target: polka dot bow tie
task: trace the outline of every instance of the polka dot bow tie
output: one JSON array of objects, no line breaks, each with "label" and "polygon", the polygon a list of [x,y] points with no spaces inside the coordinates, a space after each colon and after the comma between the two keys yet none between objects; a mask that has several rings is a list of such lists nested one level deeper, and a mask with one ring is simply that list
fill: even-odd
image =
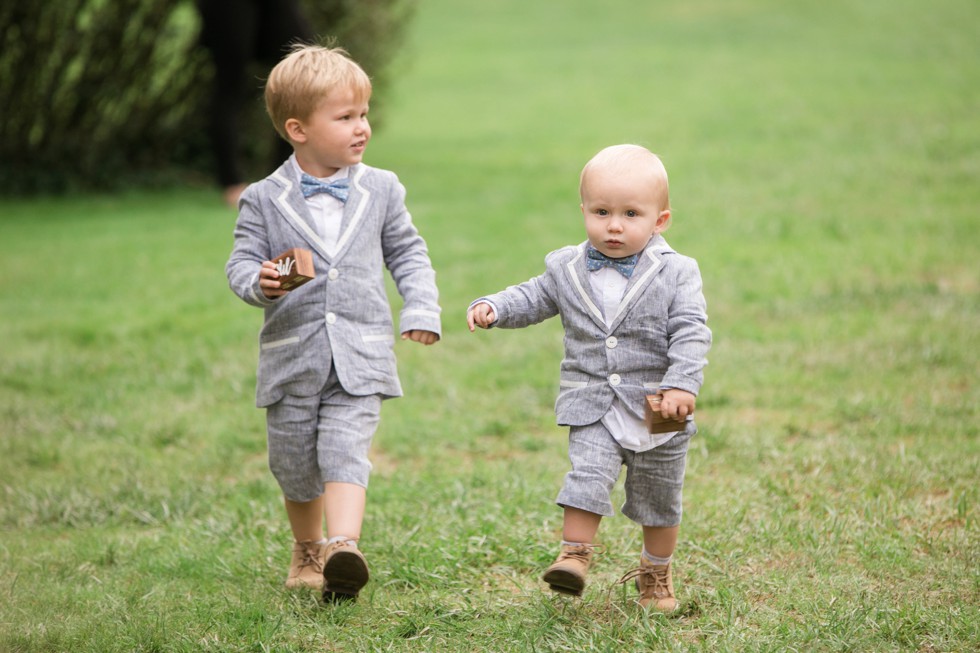
[{"label": "polka dot bow tie", "polygon": [[349,194],[349,178],[343,178],[327,182],[321,180],[306,173],[303,173],[301,179],[301,188],[303,196],[307,198],[311,197],[319,193],[326,193],[342,202],[346,202]]},{"label": "polka dot bow tie", "polygon": [[631,277],[639,257],[639,252],[630,256],[619,258],[613,258],[605,255],[593,247],[588,246],[586,263],[588,271],[595,271],[605,267],[609,267],[615,270],[627,278]]}]

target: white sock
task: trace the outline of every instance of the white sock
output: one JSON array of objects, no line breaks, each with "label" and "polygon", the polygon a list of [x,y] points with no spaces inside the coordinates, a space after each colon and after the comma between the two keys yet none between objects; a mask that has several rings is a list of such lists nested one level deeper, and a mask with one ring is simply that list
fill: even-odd
[{"label": "white sock", "polygon": [[357,548],[357,541],[346,536],[335,536],[328,539],[327,541],[327,545],[331,545],[337,542],[346,541],[355,548]]},{"label": "white sock", "polygon": [[589,544],[580,542],[573,542],[562,540],[561,543],[562,546],[569,546],[574,547],[589,546]]},{"label": "white sock", "polygon": [[672,555],[665,558],[654,556],[648,553],[644,547],[641,555],[643,559],[649,562],[654,565],[660,566],[664,566],[670,563],[672,559]]}]

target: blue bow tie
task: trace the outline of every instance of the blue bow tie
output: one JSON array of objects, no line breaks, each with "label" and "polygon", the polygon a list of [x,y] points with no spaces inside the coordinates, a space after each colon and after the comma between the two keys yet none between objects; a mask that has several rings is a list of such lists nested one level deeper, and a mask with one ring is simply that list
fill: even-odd
[{"label": "blue bow tie", "polygon": [[325,182],[304,172],[301,177],[301,190],[304,197],[308,198],[320,193],[326,193],[342,202],[346,202],[349,194],[349,178],[343,178],[334,180],[330,182]]},{"label": "blue bow tie", "polygon": [[613,258],[605,255],[595,248],[590,245],[587,251],[587,257],[586,262],[588,271],[595,271],[605,267],[609,267],[615,270],[628,279],[631,277],[639,258],[639,253],[634,254],[623,258]]}]

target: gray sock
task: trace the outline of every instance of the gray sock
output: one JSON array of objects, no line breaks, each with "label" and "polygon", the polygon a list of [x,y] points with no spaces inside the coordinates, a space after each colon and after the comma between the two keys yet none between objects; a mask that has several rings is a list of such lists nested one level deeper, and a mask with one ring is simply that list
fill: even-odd
[{"label": "gray sock", "polygon": [[672,555],[665,558],[662,558],[649,554],[644,547],[641,555],[643,559],[649,562],[654,565],[660,566],[664,566],[670,563],[672,559]]}]

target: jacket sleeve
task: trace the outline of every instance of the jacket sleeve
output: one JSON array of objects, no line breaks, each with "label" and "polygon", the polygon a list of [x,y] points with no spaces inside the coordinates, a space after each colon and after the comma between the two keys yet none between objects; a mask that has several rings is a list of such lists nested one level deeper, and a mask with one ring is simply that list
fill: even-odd
[{"label": "jacket sleeve", "polygon": [[703,382],[703,370],[708,361],[706,357],[712,341],[712,334],[707,325],[706,303],[703,295],[701,275],[697,263],[692,259],[684,258],[686,265],[679,266],[676,282],[676,291],[668,311],[667,325],[669,366],[660,387],[680,389],[697,395]]},{"label": "jacket sleeve", "polygon": [[387,202],[384,224],[382,230],[382,247],[385,264],[391,274],[397,289],[404,301],[399,318],[400,333],[404,333],[413,330],[425,330],[441,335],[441,309],[438,303],[438,291],[435,279],[435,272],[428,254],[426,243],[417,230],[405,205],[405,189],[394,174],[389,172],[393,179]]},{"label": "jacket sleeve", "polygon": [[252,185],[245,190],[240,201],[239,215],[234,232],[234,245],[225,269],[231,290],[246,303],[258,307],[265,307],[273,304],[277,301],[266,297],[259,286],[259,272],[262,263],[274,255],[269,252],[266,223],[259,210],[256,186]]},{"label": "jacket sleeve", "polygon": [[500,292],[480,298],[474,302],[487,301],[494,306],[496,313],[496,320],[490,327],[511,328],[522,328],[539,323],[558,314],[559,310],[557,285],[553,270],[556,263],[556,251],[546,257],[546,271],[540,275],[520,284],[511,286]]}]

